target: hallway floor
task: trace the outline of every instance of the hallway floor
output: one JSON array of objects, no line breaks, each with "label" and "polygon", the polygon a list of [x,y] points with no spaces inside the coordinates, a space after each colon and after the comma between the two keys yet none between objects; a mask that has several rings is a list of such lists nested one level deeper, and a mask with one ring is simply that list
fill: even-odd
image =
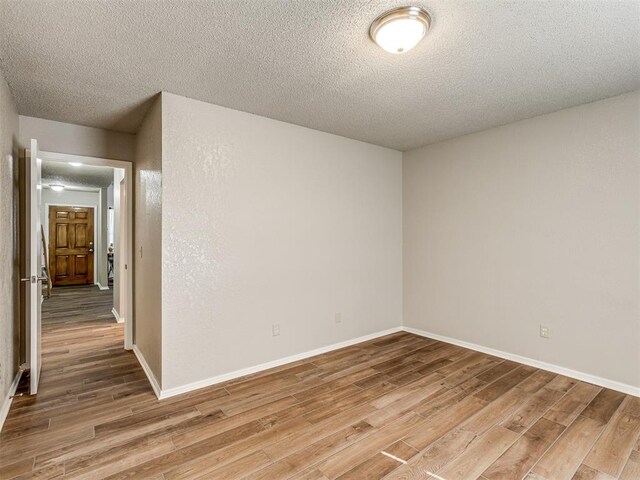
[{"label": "hallway floor", "polygon": [[0,438],[0,478],[102,478],[175,479],[179,478],[296,480],[371,479],[495,480],[500,479],[557,480],[614,479],[637,480],[640,476],[640,399],[470,350],[405,333],[399,333],[158,402],[134,355],[123,350],[123,327],[112,319],[110,293],[91,287],[59,289],[47,304],[43,330],[43,367],[39,395],[16,397]]}]

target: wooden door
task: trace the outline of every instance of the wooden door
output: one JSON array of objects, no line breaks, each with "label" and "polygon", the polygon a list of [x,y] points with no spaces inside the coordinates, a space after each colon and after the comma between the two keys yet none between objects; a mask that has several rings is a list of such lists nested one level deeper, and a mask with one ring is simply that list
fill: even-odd
[{"label": "wooden door", "polygon": [[50,269],[53,286],[93,284],[94,250],[94,213],[93,208],[77,207],[51,206],[49,210],[49,231]]}]

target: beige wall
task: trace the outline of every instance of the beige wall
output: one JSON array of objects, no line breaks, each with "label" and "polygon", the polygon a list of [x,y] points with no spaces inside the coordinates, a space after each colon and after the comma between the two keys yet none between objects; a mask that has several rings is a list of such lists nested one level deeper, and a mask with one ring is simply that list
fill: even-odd
[{"label": "beige wall", "polygon": [[[180,386],[402,325],[402,236],[401,153],[392,150],[173,95],[163,94],[162,208],[163,268],[163,389]],[[280,336],[272,337],[272,324],[280,324]],[[342,324],[335,324],[335,314],[342,313]]]},{"label": "beige wall", "polygon": [[117,132],[25,116],[20,116],[20,139],[23,146],[29,145],[30,139],[34,138],[38,140],[38,146],[40,150],[62,153],[129,161],[134,161],[135,141],[135,135]]},{"label": "beige wall", "polygon": [[[404,154],[404,325],[538,360],[634,386],[640,386],[640,92],[630,94],[565,110],[436,144]],[[539,335],[539,324],[549,325],[551,339],[542,339]]]},{"label": "beige wall", "polygon": [[[162,314],[161,305],[162,285],[161,252],[162,204],[161,190],[162,180],[162,106],[159,97],[147,114],[136,137],[135,179],[134,230],[134,341],[160,384],[162,377]],[[189,349],[182,354],[189,356]]]},{"label": "beige wall", "polygon": [[11,384],[17,372],[19,364],[19,331],[18,298],[18,280],[19,276],[17,242],[17,184],[18,134],[19,122],[16,108],[8,86],[0,73],[0,414],[5,404]]}]

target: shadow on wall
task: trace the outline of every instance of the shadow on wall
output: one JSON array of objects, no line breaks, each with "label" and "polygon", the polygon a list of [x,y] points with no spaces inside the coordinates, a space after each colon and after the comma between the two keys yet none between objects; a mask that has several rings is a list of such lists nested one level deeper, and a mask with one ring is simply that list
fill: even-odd
[{"label": "shadow on wall", "polygon": [[108,125],[108,129],[119,132],[136,133],[140,127],[147,113],[160,93],[157,93],[123,111],[119,119]]},{"label": "shadow on wall", "polygon": [[20,219],[24,219],[24,215],[21,215],[21,210],[25,204],[24,197],[20,191],[21,178],[24,174],[23,164],[20,157],[21,146],[18,138],[15,134],[12,138],[13,174],[13,203],[12,218],[13,246],[12,257],[13,299],[13,362],[14,372],[18,369],[19,365],[26,361],[26,345],[23,339],[26,338],[26,321],[24,303],[26,296],[24,289],[27,285],[20,281],[21,273],[26,271],[26,253],[21,241],[23,237],[25,227]]}]

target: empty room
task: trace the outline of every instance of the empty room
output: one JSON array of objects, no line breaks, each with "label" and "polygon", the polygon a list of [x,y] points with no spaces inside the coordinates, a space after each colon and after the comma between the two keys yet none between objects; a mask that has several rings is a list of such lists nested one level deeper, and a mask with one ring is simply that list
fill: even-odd
[{"label": "empty room", "polygon": [[0,0],[0,479],[493,480],[640,480],[640,0],[94,0]]}]

